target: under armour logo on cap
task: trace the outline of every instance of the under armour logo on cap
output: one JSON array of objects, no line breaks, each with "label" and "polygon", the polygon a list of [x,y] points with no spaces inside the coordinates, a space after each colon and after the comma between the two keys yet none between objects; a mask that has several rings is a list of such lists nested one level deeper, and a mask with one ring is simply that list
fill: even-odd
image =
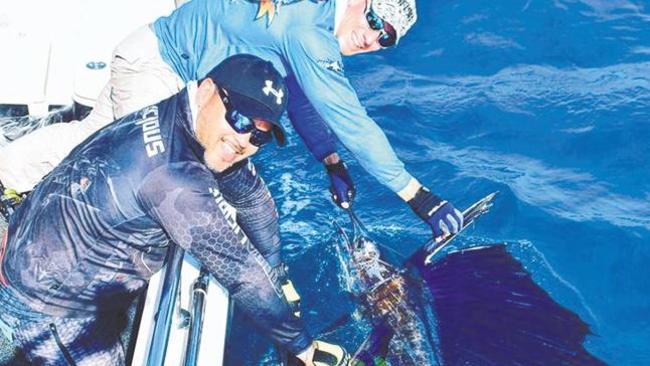
[{"label": "under armour logo on cap", "polygon": [[265,94],[265,95],[269,96],[269,94],[273,94],[276,98],[276,102],[278,105],[282,104],[282,99],[284,95],[282,88],[277,90],[273,89],[273,81],[269,80],[265,80],[265,85],[262,90]]}]

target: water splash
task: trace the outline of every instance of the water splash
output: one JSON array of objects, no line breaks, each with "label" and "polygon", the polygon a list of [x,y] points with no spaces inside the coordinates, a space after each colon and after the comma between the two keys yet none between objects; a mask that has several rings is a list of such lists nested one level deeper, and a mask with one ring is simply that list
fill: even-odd
[{"label": "water splash", "polygon": [[358,362],[374,362],[379,357],[388,364],[403,365],[434,365],[435,353],[423,321],[414,309],[415,302],[408,287],[406,278],[391,265],[381,260],[377,244],[361,234],[364,228],[355,229],[355,236],[351,240],[344,230],[335,223],[339,235],[335,245],[340,268],[337,275],[342,286],[359,299],[365,316],[373,326],[373,331],[354,356]]}]

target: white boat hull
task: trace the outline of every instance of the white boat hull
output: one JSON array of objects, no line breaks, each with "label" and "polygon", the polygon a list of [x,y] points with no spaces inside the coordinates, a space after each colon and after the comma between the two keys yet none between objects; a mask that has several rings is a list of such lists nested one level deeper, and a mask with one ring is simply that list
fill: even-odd
[{"label": "white boat hull", "polygon": [[[201,344],[199,349],[197,366],[222,365],[225,352],[225,341],[227,337],[230,314],[228,292],[211,277],[207,291],[206,305]],[[172,324],[168,340],[163,366],[177,366],[183,364],[189,329],[184,318],[181,314],[181,309],[190,311],[191,307],[192,290],[194,282],[199,276],[199,265],[197,261],[186,253],[181,268],[178,296],[174,306]],[[150,358],[151,343],[163,288],[163,279],[166,268],[154,275],[150,281],[139,330],[132,365],[146,365]]]}]

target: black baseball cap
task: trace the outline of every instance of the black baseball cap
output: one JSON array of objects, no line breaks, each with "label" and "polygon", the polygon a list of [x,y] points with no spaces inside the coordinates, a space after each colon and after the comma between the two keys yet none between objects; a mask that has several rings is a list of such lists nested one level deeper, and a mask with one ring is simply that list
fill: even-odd
[{"label": "black baseball cap", "polygon": [[279,145],[284,145],[285,141],[284,130],[279,120],[286,109],[288,94],[284,79],[270,62],[249,54],[239,54],[226,58],[205,76],[213,80],[217,86],[226,90],[228,94],[230,103],[241,114],[249,118],[258,118],[273,123],[273,132]]}]

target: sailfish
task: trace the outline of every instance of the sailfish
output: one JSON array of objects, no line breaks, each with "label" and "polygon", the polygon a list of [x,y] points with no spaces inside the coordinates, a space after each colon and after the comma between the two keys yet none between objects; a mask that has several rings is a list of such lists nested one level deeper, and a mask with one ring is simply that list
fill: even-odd
[{"label": "sailfish", "polygon": [[[372,240],[355,214],[349,210],[353,228],[352,238],[336,223],[341,245],[337,247],[344,277],[348,278],[348,290],[360,301],[365,315],[373,328],[354,354],[351,365],[358,366],[403,365],[484,366],[533,365],[598,366],[606,364],[584,348],[585,337],[591,334],[589,327],[577,314],[559,304],[535,282],[520,262],[507,251],[505,244],[495,244],[469,248],[443,251],[455,235],[440,241],[430,240],[398,267],[381,259],[380,245]],[[463,213],[466,227],[488,211],[496,195],[492,193],[469,207]]]}]

